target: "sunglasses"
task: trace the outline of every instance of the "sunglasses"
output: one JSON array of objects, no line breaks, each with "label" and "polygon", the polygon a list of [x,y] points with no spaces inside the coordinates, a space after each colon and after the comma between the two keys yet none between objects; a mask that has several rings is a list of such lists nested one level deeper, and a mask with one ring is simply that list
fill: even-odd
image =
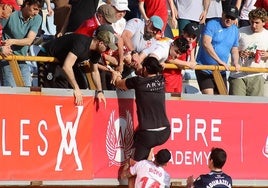
[{"label": "sunglasses", "polygon": [[226,15],[225,16],[226,19],[236,20],[236,18],[232,16]]}]

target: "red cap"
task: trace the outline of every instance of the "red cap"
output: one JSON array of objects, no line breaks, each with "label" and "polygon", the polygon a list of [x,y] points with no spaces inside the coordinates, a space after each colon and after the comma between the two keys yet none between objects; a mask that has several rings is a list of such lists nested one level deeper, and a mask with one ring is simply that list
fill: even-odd
[{"label": "red cap", "polygon": [[5,4],[10,5],[16,10],[20,10],[20,5],[19,7],[16,1],[17,0],[0,0],[0,4]]}]

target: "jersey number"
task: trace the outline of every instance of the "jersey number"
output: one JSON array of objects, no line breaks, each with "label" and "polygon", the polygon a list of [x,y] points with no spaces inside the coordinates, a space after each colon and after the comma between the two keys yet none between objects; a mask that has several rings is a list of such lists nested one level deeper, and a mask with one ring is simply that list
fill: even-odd
[{"label": "jersey number", "polygon": [[[142,187],[140,188],[145,188],[148,181],[148,177],[142,177],[140,181],[141,183],[142,181]],[[160,187],[160,183],[156,181],[154,182],[148,187],[153,188],[159,188]]]}]

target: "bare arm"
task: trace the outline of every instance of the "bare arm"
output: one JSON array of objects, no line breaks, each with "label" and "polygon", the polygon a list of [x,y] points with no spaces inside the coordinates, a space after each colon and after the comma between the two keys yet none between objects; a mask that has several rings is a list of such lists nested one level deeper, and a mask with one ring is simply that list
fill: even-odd
[{"label": "bare arm", "polygon": [[170,7],[171,13],[171,25],[172,23],[171,27],[176,28],[177,28],[177,19],[175,18],[178,18],[178,12],[175,5],[173,0],[168,0],[168,3]]},{"label": "bare arm", "polygon": [[120,73],[116,71],[113,71],[112,74],[112,78],[111,83],[113,84],[118,88],[124,90],[128,90],[128,89],[126,85],[126,79],[122,79],[122,77]]},{"label": "bare arm", "polygon": [[211,0],[203,0],[203,10],[199,18],[200,22],[200,24],[204,24],[205,22],[209,7]]},{"label": "bare arm", "polygon": [[183,68],[185,66],[189,67],[193,69],[194,69],[195,65],[196,67],[196,62],[195,61],[191,62],[190,60],[190,62],[181,60],[179,59],[170,59],[172,60],[168,60],[167,63],[171,63],[174,64],[180,68]]},{"label": "bare arm", "polygon": [[240,67],[239,62],[239,52],[238,47],[233,47],[231,51],[232,64],[236,67],[236,71],[239,71]]},{"label": "bare arm", "polygon": [[26,46],[30,46],[33,42],[37,34],[35,32],[31,31],[30,30],[26,38],[20,39],[9,39],[5,40],[5,44],[10,45]]},{"label": "bare arm", "polygon": [[45,2],[47,6],[47,11],[49,16],[51,16],[54,12],[52,8],[51,9],[51,5],[50,0],[45,0]]},{"label": "bare arm", "polygon": [[117,43],[118,47],[118,59],[119,57],[118,67],[116,67],[116,70],[122,73],[123,72],[124,62],[124,42],[121,36],[117,36],[118,40],[118,45]]},{"label": "bare arm", "polygon": [[236,0],[236,6],[238,10],[241,8],[242,0]]},{"label": "bare arm", "polygon": [[140,1],[139,4],[139,10],[142,16],[145,20],[146,20],[150,19],[148,18],[144,7],[144,1]]},{"label": "bare arm", "polygon": [[220,65],[226,66],[225,67],[228,71],[229,69],[227,65],[226,62],[224,62],[219,58],[214,49],[211,42],[212,42],[212,38],[210,36],[206,35],[204,35],[203,38],[203,45],[208,54]]},{"label": "bare arm", "polygon": [[69,52],[65,59],[63,66],[64,67],[62,67],[67,77],[67,79],[70,84],[74,90],[75,102],[76,105],[82,105],[83,103],[82,93],[76,80],[75,77],[73,70],[73,64],[74,66],[76,59],[77,61],[77,56],[71,52]]},{"label": "bare arm", "polygon": [[124,30],[121,36],[124,44],[127,48],[127,49],[131,51],[134,50],[135,50],[131,40],[132,36],[133,38],[133,33],[128,30]]},{"label": "bare arm", "polygon": [[[96,87],[96,90],[98,91],[102,91],[102,88],[100,75],[98,67],[98,64],[92,64],[91,67],[91,73],[93,81]],[[103,92],[97,92],[97,94],[98,102],[104,102],[104,105],[106,109],[106,100]]]}]

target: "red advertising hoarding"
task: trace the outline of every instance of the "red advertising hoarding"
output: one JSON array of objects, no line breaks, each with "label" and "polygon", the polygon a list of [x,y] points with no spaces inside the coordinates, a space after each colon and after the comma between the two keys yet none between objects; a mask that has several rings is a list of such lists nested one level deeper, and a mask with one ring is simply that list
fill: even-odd
[{"label": "red advertising hoarding", "polygon": [[[134,99],[108,98],[106,109],[102,103],[97,107],[92,96],[84,96],[84,106],[74,106],[73,96],[52,96],[9,94],[0,94],[1,107],[0,114],[1,123],[0,130],[0,161],[1,165],[0,180],[87,180],[101,178],[118,178],[119,169],[126,161],[131,152],[131,146],[134,129],[137,125],[136,109]],[[267,171],[268,161],[268,118],[266,114],[268,103],[256,103],[197,101],[167,100],[167,112],[171,125],[171,136],[165,145],[155,148],[155,152],[162,148],[168,148],[172,154],[172,158],[167,167],[172,178],[185,178],[190,175],[196,176],[208,171],[207,161],[211,147],[222,147],[227,151],[228,157],[224,170],[235,179],[249,179],[259,180],[268,179]]]}]

